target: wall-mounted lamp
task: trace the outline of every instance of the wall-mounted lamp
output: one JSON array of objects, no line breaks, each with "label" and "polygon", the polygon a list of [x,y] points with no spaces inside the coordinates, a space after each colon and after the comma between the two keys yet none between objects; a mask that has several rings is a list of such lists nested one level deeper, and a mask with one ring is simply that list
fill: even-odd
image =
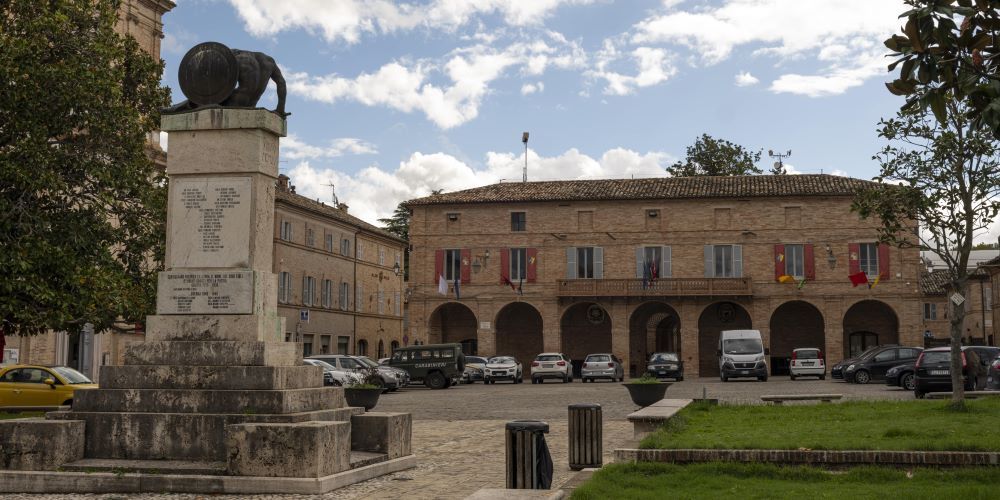
[{"label": "wall-mounted lamp", "polygon": [[454,221],[458,220],[459,214],[455,213],[448,213],[447,215],[447,219],[450,221]]},{"label": "wall-mounted lamp", "polygon": [[657,210],[648,210],[647,212],[647,216],[650,217],[656,217],[659,215],[659,211]]},{"label": "wall-mounted lamp", "polygon": [[396,276],[398,276],[400,275],[402,270],[398,262],[396,262],[393,267],[393,271]]},{"label": "wall-mounted lamp", "polygon": [[836,266],[836,258],[833,253],[831,246],[828,244],[825,245],[825,250],[827,253],[827,261],[830,269],[834,269]]},{"label": "wall-mounted lamp", "polygon": [[756,233],[752,232],[754,231],[747,230],[743,230],[741,234],[744,236],[756,236]]}]

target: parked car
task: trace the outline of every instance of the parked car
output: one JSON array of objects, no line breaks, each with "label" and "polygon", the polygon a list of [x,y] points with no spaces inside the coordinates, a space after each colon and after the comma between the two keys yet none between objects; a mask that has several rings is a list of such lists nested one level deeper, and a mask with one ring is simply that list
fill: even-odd
[{"label": "parked car", "polygon": [[[410,378],[409,373],[401,369],[389,366],[381,365],[366,356],[354,356],[354,358],[370,368],[375,367],[382,376],[391,375],[395,377],[397,381],[396,387],[388,389],[390,392],[395,391],[401,388],[408,386],[410,382]],[[391,384],[387,383],[386,387],[390,387]]]},{"label": "parked car", "polygon": [[99,387],[87,377],[75,369],[64,366],[48,366],[17,364],[0,368],[0,407],[49,407],[71,405],[76,391],[83,389],[95,389]]},{"label": "parked car", "polygon": [[543,353],[536,356],[535,360],[531,363],[531,376],[532,384],[542,383],[547,378],[555,378],[560,380],[564,383],[571,383],[573,380],[572,363],[568,356],[561,353]]},{"label": "parked car", "polygon": [[792,351],[792,355],[789,367],[790,379],[795,381],[798,377],[807,376],[815,376],[822,380],[826,378],[826,369],[825,360],[822,351],[817,348],[797,348]]},{"label": "parked car", "polygon": [[1000,390],[1000,355],[991,361],[988,373],[986,389],[993,390]]},{"label": "parked car", "polygon": [[380,366],[368,359],[354,356],[338,354],[321,354],[310,356],[306,359],[317,359],[325,362],[339,369],[355,373],[359,373],[373,366],[377,369],[382,388],[386,391],[396,390],[404,385],[404,381],[407,377],[404,370],[400,370],[395,368]]},{"label": "parked car", "polygon": [[463,374],[463,382],[469,383],[473,383],[477,381],[485,382],[485,374],[487,359],[483,357],[475,356],[466,356],[466,368]]},{"label": "parked car", "polygon": [[402,369],[409,373],[411,382],[422,382],[428,387],[434,389],[443,389],[449,387],[461,379],[465,366],[465,356],[460,343],[450,344],[427,344],[397,348],[390,359],[390,366]]},{"label": "parked car", "polygon": [[592,382],[597,379],[604,379],[624,381],[624,371],[622,363],[614,354],[605,353],[599,354],[591,354],[586,357],[582,365],[581,372],[581,378],[583,382]]},{"label": "parked car", "polygon": [[911,391],[915,389],[915,361],[899,365],[889,369],[886,373],[885,381],[887,386],[898,387]]},{"label": "parked car", "polygon": [[758,330],[725,330],[720,333],[717,353],[721,380],[726,383],[729,378],[742,377],[755,377],[761,381],[768,381],[768,368],[766,358],[768,351],[763,345],[761,334]]},{"label": "parked car", "polygon": [[[919,357],[915,365],[915,372],[916,376],[914,394],[918,398],[923,398],[926,393],[938,391],[952,391],[951,374],[951,347],[938,347],[925,350]],[[963,346],[961,350],[962,368],[962,379],[965,390],[978,390],[985,385],[989,368],[989,364],[980,359],[978,352],[970,346]]]},{"label": "parked car", "polygon": [[684,371],[683,362],[676,352],[661,352],[651,354],[647,364],[647,373],[658,378],[673,378],[677,381],[683,381],[684,377]]},{"label": "parked car", "polygon": [[307,358],[303,360],[303,364],[322,367],[324,374],[324,385],[342,387],[360,383],[361,379],[355,372],[340,369],[322,360]]},{"label": "parked car", "polygon": [[916,360],[921,353],[923,349],[919,347],[911,347],[892,345],[868,351],[865,355],[848,365],[843,371],[845,381],[861,384],[866,384],[874,380],[883,380],[888,370],[894,366]]},{"label": "parked car", "polygon": [[844,370],[851,364],[883,346],[874,346],[853,357],[845,359],[831,367],[830,375],[833,379],[844,380]]},{"label": "parked car", "polygon": [[492,384],[499,380],[511,380],[514,384],[523,383],[523,368],[521,363],[515,358],[511,356],[497,356],[488,359],[485,372],[485,383]]}]

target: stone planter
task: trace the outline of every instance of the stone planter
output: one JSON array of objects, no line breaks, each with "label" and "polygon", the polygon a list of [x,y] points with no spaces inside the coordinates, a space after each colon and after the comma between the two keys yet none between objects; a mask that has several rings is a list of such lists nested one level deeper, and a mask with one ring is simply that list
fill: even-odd
[{"label": "stone planter", "polygon": [[382,388],[344,388],[345,398],[348,406],[355,407],[364,407],[366,411],[373,409],[377,404],[379,397],[382,392]]},{"label": "stone planter", "polygon": [[655,403],[663,398],[667,389],[672,383],[659,382],[659,383],[648,384],[626,383],[622,384],[629,392],[631,398],[634,403],[639,406],[644,407],[651,405]]}]

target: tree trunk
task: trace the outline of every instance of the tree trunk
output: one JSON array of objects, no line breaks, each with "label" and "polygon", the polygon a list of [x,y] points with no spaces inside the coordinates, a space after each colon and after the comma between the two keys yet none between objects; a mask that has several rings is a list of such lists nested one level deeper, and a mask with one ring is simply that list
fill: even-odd
[{"label": "tree trunk", "polygon": [[961,351],[965,313],[965,302],[958,306],[949,301],[952,308],[950,336],[950,373],[952,385],[952,390],[951,405],[955,408],[960,408],[964,406],[964,384],[962,378],[962,368]]}]

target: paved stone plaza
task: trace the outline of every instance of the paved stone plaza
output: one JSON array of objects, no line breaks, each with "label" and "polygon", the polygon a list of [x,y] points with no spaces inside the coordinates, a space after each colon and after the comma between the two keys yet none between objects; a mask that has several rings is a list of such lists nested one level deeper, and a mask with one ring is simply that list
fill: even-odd
[{"label": "paved stone plaza", "polygon": [[[553,485],[559,486],[573,476],[567,465],[566,417],[568,404],[583,402],[602,403],[604,415],[604,461],[610,463],[612,450],[632,440],[632,428],[623,418],[636,409],[618,383],[599,382],[583,384],[578,381],[571,384],[551,382],[541,385],[524,384],[464,385],[440,391],[417,387],[382,396],[377,409],[381,411],[405,411],[413,414],[413,448],[419,463],[417,467],[337,490],[317,498],[358,499],[424,498],[433,499],[463,498],[483,487],[504,487],[504,423],[514,419],[539,419],[547,421],[552,427],[547,437],[555,466]],[[772,377],[767,383],[735,381],[723,384],[716,378],[691,379],[674,385],[667,392],[667,397],[682,398],[700,397],[704,387],[709,397],[728,402],[758,403],[762,394],[839,393],[847,400],[872,399],[911,399],[912,392],[888,388],[883,384],[857,385],[835,381],[801,380],[792,382],[786,377]],[[13,495],[8,498],[35,500],[53,498],[85,499],[140,498],[136,496],[110,494],[106,495]],[[181,500],[204,498],[248,498],[242,496],[175,495],[142,495],[142,498]],[[295,495],[250,497],[255,498],[315,498]]]}]

